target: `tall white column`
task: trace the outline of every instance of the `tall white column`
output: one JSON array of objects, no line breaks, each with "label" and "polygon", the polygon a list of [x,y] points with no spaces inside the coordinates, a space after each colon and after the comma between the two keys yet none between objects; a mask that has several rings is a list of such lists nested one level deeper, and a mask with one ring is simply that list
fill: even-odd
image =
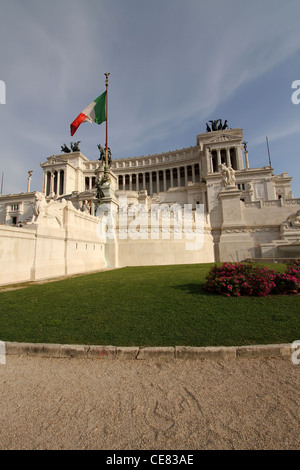
[{"label": "tall white column", "polygon": [[57,191],[56,193],[59,197],[60,193],[61,179],[61,172],[59,169],[57,172]]},{"label": "tall white column", "polygon": [[229,148],[226,148],[226,161],[227,167],[231,167],[232,165],[231,166],[230,150]]},{"label": "tall white column", "polygon": [[123,175],[122,178],[122,183],[123,191],[125,191],[126,185],[126,175]]},{"label": "tall white column", "polygon": [[44,169],[43,174],[43,194],[46,194],[46,190],[47,178],[46,176],[47,174]]},{"label": "tall white column", "polygon": [[164,192],[168,191],[167,190],[166,177],[166,171],[164,168],[163,173],[163,184]]},{"label": "tall white column", "polygon": [[51,173],[50,186],[50,197],[53,197],[54,195],[54,172],[52,169]]},{"label": "tall white column", "polygon": [[213,173],[213,166],[212,155],[212,151],[211,149],[207,149],[206,156],[207,156],[206,160],[207,168],[207,173]]},{"label": "tall white column", "polygon": [[249,167],[249,161],[247,149],[245,151],[245,162],[246,168],[248,171]]},{"label": "tall white column", "polygon": [[180,172],[180,168],[181,167],[177,168],[177,183],[180,188],[181,185],[181,179]]},{"label": "tall white column", "polygon": [[147,174],[143,173],[143,188],[145,191],[146,187],[146,175]]},{"label": "tall white column", "polygon": [[152,171],[149,172],[150,189],[150,193],[152,196],[153,192],[153,186],[152,175]]},{"label": "tall white column", "polygon": [[132,191],[132,174],[129,174],[129,190]]},{"label": "tall white column", "polygon": [[67,193],[66,189],[67,179],[67,169],[62,171],[64,172],[62,173],[63,177],[63,194],[66,194]]},{"label": "tall white column", "polygon": [[192,182],[195,183],[195,164],[192,164]]},{"label": "tall white column", "polygon": [[173,168],[171,168],[170,171],[170,184],[172,188],[174,186],[173,177]]},{"label": "tall white column", "polygon": [[237,165],[237,169],[240,170],[244,169],[243,160],[242,146],[240,145],[239,144],[236,148],[236,153]]},{"label": "tall white column", "polygon": [[219,165],[221,165],[221,150],[219,149],[217,149],[217,171],[219,171]]},{"label": "tall white column", "polygon": [[139,172],[136,176],[136,191],[139,191]]},{"label": "tall white column", "polygon": [[188,186],[188,177],[187,166],[184,167],[185,177],[185,186]]},{"label": "tall white column", "polygon": [[156,192],[159,193],[160,191],[159,175],[159,171],[156,171]]}]

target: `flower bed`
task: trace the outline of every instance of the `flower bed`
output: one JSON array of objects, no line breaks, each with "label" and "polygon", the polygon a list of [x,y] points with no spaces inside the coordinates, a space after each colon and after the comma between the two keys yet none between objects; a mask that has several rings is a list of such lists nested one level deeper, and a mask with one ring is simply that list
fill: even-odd
[{"label": "flower bed", "polygon": [[206,278],[206,282],[204,286],[205,290],[227,296],[265,296],[273,294],[295,294],[299,293],[300,285],[300,259],[288,265],[285,273],[278,273],[273,270],[247,263],[224,263],[220,266],[214,266],[210,271]]}]

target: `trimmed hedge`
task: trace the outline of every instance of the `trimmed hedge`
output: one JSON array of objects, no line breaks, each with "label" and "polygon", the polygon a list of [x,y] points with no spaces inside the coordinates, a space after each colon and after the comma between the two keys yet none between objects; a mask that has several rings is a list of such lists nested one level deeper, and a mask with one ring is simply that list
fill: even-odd
[{"label": "trimmed hedge", "polygon": [[230,296],[265,296],[273,294],[284,294],[289,295],[294,294],[298,294],[300,289],[300,260],[295,260],[295,262],[289,263],[284,273],[278,273],[275,271],[264,267],[258,266],[248,263],[224,263],[220,266],[215,265],[206,277],[206,282],[203,288],[209,292]]}]

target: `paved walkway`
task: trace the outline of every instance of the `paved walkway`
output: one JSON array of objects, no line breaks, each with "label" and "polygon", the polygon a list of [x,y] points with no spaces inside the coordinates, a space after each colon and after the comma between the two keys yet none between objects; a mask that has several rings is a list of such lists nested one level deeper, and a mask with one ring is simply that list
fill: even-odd
[{"label": "paved walkway", "polygon": [[215,361],[183,360],[161,360],[145,361],[127,360],[105,361],[96,359],[64,358],[48,358],[29,356],[8,356],[5,365],[0,365],[0,449],[71,449],[136,450],[259,449],[300,449],[299,419],[300,385],[300,365],[294,365],[290,358],[264,359],[257,358]]}]

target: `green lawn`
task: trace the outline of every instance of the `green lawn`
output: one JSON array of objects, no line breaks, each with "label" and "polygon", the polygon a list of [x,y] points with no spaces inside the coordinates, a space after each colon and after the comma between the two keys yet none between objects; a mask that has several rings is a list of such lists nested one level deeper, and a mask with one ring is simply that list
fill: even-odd
[{"label": "green lawn", "polygon": [[[173,346],[180,345],[199,346],[264,344],[273,343],[287,343],[300,339],[300,309],[299,296],[285,296],[230,298],[206,293],[202,290],[206,275],[212,264],[190,265],[125,268],[76,277],[40,285],[35,285],[12,291],[0,293],[0,340],[8,341],[127,346]],[[283,271],[286,267],[282,265],[270,265],[271,268]]]}]

